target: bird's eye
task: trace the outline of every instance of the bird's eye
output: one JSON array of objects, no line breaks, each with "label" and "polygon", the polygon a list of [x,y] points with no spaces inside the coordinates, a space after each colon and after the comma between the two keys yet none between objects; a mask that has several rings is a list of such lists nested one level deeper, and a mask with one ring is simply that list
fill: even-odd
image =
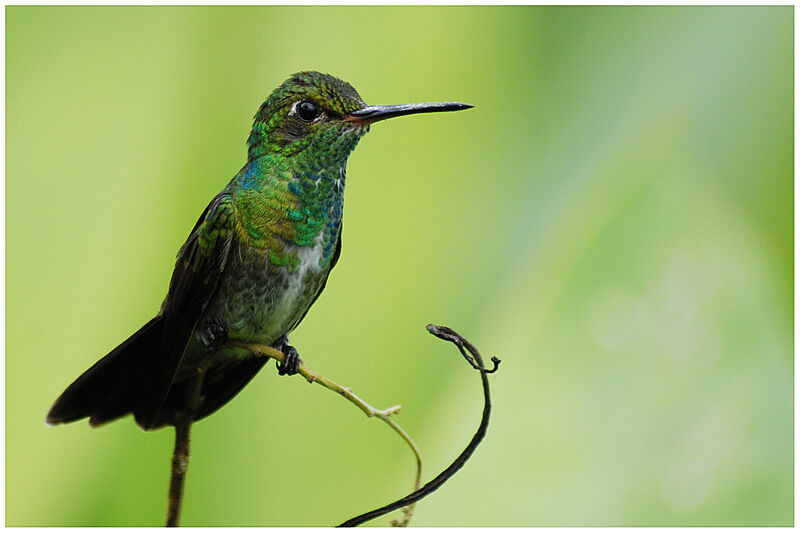
[{"label": "bird's eye", "polygon": [[303,120],[309,122],[314,120],[318,116],[319,112],[318,108],[313,102],[307,101],[303,101],[298,104],[296,109],[299,117]]}]

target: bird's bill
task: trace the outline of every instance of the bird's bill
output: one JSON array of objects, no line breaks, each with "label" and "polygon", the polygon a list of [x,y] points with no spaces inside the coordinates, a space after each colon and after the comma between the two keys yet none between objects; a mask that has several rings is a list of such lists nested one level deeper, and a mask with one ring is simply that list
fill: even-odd
[{"label": "bird's bill", "polygon": [[364,124],[368,124],[394,117],[411,114],[437,112],[454,111],[472,108],[472,105],[458,102],[435,102],[431,103],[419,103],[396,105],[384,105],[368,106],[348,114],[345,120]]}]

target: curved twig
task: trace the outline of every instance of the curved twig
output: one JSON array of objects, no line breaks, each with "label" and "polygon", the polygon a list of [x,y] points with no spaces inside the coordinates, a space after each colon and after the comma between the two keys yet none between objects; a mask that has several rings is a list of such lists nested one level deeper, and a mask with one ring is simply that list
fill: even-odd
[{"label": "curved twig", "polygon": [[[455,343],[466,360],[476,369],[480,371],[484,395],[484,408],[480,424],[475,434],[468,445],[449,467],[421,488],[402,498],[385,506],[352,518],[342,523],[337,527],[353,527],[392,511],[401,507],[409,506],[436,490],[462,467],[472,454],[485,435],[488,425],[491,409],[490,393],[487,375],[497,370],[500,360],[492,356],[493,367],[490,371],[484,367],[482,357],[476,348],[468,341],[448,327],[430,324],[426,327],[430,333],[440,338]],[[471,353],[470,357],[464,350],[464,346]]]},{"label": "curved twig", "polygon": [[[436,326],[430,323],[427,327],[428,331],[439,338],[452,342],[457,346],[465,359],[475,369],[487,374],[494,373],[498,368],[501,360],[494,356],[490,357],[493,364],[493,369],[486,369],[483,365],[481,357],[478,351],[469,341],[462,337],[450,328],[445,326]],[[473,355],[468,355],[464,349],[465,345]]]}]

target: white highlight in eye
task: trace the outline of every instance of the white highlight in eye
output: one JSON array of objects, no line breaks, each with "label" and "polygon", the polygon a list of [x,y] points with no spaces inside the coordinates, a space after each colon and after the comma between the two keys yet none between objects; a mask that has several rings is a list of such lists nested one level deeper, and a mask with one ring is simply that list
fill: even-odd
[{"label": "white highlight in eye", "polygon": [[[326,115],[324,109],[320,108],[317,104],[314,104],[318,106],[319,112],[317,116],[314,120],[309,122],[305,121],[303,122],[310,123],[314,123],[318,122],[323,119]],[[294,102],[291,107],[288,116],[298,116],[297,111],[297,106],[301,103],[307,100],[299,100],[301,101]]]}]

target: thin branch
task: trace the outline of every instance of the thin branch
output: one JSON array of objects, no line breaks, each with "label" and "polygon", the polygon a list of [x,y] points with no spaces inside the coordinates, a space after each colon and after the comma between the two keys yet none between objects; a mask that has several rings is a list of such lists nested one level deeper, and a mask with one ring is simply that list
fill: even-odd
[{"label": "thin branch", "polygon": [[[455,344],[465,359],[475,369],[487,374],[495,373],[499,366],[500,360],[494,356],[490,358],[493,364],[493,369],[486,369],[483,365],[482,359],[476,348],[467,340],[448,327],[429,324],[427,328],[429,332],[437,337]],[[469,350],[472,356],[466,353],[464,349],[465,347]]]},{"label": "thin branch", "polygon": [[[451,465],[435,478],[416,491],[390,504],[350,519],[343,523],[338,527],[353,527],[404,506],[409,506],[436,490],[462,467],[472,454],[485,435],[488,425],[491,409],[491,401],[487,375],[497,370],[500,360],[492,356],[493,367],[490,371],[484,367],[482,357],[476,348],[468,341],[451,329],[444,326],[436,326],[431,324],[426,327],[430,333],[440,338],[454,343],[468,362],[480,372],[484,395],[484,408],[480,424],[475,434],[466,448],[454,461]],[[464,350],[465,346],[472,356],[467,355]]]},{"label": "thin branch", "polygon": [[[375,417],[385,422],[409,445],[415,457],[416,463],[416,474],[414,486],[416,492],[420,487],[422,471],[422,458],[418,448],[411,437],[390,417],[400,412],[402,406],[398,405],[384,410],[374,408],[355,394],[350,387],[344,387],[329,379],[312,371],[301,362],[298,372],[310,383],[317,383],[339,394],[358,407],[369,417]],[[228,345],[244,349],[258,356],[269,357],[281,362],[286,358],[283,353],[273,347],[266,345],[230,340]],[[407,525],[413,514],[414,502],[410,502],[403,511],[405,516],[400,520],[393,520],[391,525],[402,526]]]},{"label": "thin branch", "polygon": [[191,380],[189,385],[186,404],[176,415],[175,424],[175,445],[173,454],[166,523],[166,527],[177,527],[179,524],[185,478],[188,467],[190,448],[190,432],[192,423],[202,401],[201,392],[206,369],[204,364],[197,368],[197,373]]}]

